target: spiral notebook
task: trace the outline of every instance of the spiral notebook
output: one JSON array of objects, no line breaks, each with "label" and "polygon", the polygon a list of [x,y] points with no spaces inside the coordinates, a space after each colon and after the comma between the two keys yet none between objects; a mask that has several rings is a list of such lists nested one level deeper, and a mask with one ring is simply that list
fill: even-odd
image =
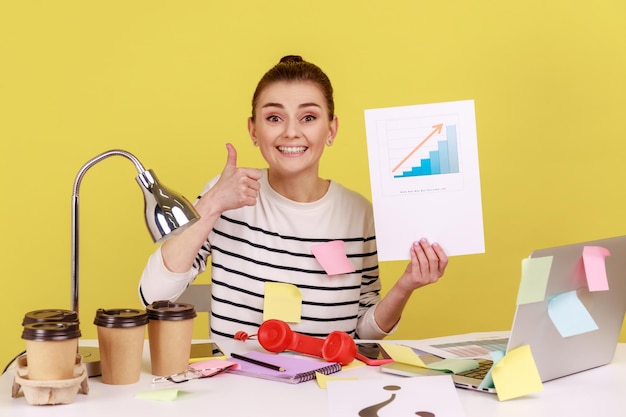
[{"label": "spiral notebook", "polygon": [[326,375],[341,371],[341,363],[322,361],[306,357],[306,358],[291,354],[274,354],[255,351],[252,351],[242,355],[252,359],[281,367],[286,370],[282,372],[274,370],[238,359],[229,357],[229,361],[239,364],[239,368],[230,370],[230,373],[277,381],[294,384],[316,379],[316,371]]}]

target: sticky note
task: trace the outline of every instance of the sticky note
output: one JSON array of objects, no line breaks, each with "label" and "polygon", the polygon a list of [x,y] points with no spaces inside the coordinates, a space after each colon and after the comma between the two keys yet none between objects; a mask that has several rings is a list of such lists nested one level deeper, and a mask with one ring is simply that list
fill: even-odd
[{"label": "sticky note", "polygon": [[492,375],[499,401],[503,401],[536,392],[541,391],[543,386],[529,345],[524,345],[509,351],[492,369]]},{"label": "sticky note", "polygon": [[413,349],[407,346],[393,344],[381,343],[381,345],[384,349],[394,361],[406,364],[425,368],[427,367],[422,360],[413,350]]},{"label": "sticky note", "polygon": [[332,377],[318,372],[315,373],[316,377],[316,381],[320,389],[326,389],[327,387],[327,382],[330,381],[356,380],[359,378],[350,378]]},{"label": "sticky note", "polygon": [[522,276],[518,292],[517,301],[518,305],[543,301],[545,297],[545,293],[552,263],[553,256],[536,258],[527,258],[522,260]]},{"label": "sticky note", "polygon": [[577,295],[576,291],[569,291],[553,297],[548,304],[548,313],[551,320],[558,330],[562,337],[568,337],[599,329],[597,325],[588,311]]},{"label": "sticky note", "polygon": [[344,242],[340,240],[336,240],[311,246],[311,251],[324,270],[329,276],[350,273],[356,271],[349,261],[345,253],[345,249]]},{"label": "sticky note", "polygon": [[605,258],[610,255],[610,251],[605,248],[597,246],[585,246],[583,249],[583,262],[589,291],[607,291],[609,288],[606,272]]},{"label": "sticky note", "polygon": [[491,368],[485,376],[479,385],[478,389],[491,388],[495,387],[493,380],[493,376],[492,374],[494,366],[504,357],[505,353],[504,351],[491,351],[490,356],[493,362],[493,364]]},{"label": "sticky note", "polygon": [[475,369],[479,367],[479,362],[473,359],[467,359],[450,358],[439,361],[430,363],[426,367],[430,369],[457,374],[461,372],[469,371]]},{"label": "sticky note", "polygon": [[165,389],[146,391],[135,394],[135,397],[141,399],[147,399],[161,401],[171,401],[175,400],[178,396],[179,390],[177,389],[171,388],[169,389]]},{"label": "sticky note", "polygon": [[301,318],[302,296],[298,288],[294,284],[275,282],[266,282],[264,290],[264,303],[263,320],[276,319],[291,323],[295,323],[299,322]]}]

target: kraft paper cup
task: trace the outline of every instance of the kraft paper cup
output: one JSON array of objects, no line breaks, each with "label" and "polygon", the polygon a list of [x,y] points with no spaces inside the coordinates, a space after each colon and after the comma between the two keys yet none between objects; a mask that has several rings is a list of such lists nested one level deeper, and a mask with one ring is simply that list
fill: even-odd
[{"label": "kraft paper cup", "polygon": [[146,307],[149,319],[148,329],[152,374],[158,376],[167,376],[183,372],[188,368],[189,364],[194,319],[196,315],[195,307],[189,304],[166,301],[157,301]]},{"label": "kraft paper cup", "polygon": [[144,310],[132,309],[98,309],[94,321],[97,328],[101,364],[102,382],[107,384],[120,385],[130,384],[138,382],[140,378],[145,331],[148,320],[147,314]]},{"label": "kraft paper cup", "polygon": [[41,309],[43,310],[38,310],[27,312],[24,317],[22,323],[23,326],[27,324],[33,323],[44,322],[66,322],[71,323],[73,322],[78,323],[79,321],[78,315],[75,311],[60,309]]},{"label": "kraft paper cup", "polygon": [[78,340],[81,335],[78,323],[56,322],[37,322],[24,325],[22,337],[26,342],[26,348],[28,360],[28,380],[62,380],[74,378],[74,368],[78,346]]}]

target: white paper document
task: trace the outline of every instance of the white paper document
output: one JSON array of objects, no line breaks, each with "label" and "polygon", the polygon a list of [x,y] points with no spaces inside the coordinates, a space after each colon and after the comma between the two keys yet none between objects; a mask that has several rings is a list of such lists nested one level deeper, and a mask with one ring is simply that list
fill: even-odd
[{"label": "white paper document", "polygon": [[327,393],[330,417],[360,416],[365,417],[395,417],[410,416],[433,417],[464,417],[465,413],[450,375],[407,378],[398,378],[393,381],[386,379],[367,379],[348,381],[327,381]]},{"label": "white paper document", "polygon": [[408,260],[411,244],[422,238],[439,243],[449,256],[484,253],[484,236],[475,115],[473,100],[365,110],[366,130],[372,194],[379,261]]}]

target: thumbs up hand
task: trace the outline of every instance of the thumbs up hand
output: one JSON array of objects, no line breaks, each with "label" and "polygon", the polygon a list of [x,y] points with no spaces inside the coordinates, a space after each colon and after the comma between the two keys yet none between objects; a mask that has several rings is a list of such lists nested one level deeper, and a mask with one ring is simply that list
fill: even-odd
[{"label": "thumbs up hand", "polygon": [[255,205],[256,203],[260,186],[259,180],[262,176],[260,169],[237,167],[237,154],[236,150],[232,144],[228,143],[226,146],[228,154],[226,164],[217,182],[198,203],[196,208],[202,212],[202,205],[209,204],[213,210],[217,210],[220,214],[224,211],[249,206]]}]

